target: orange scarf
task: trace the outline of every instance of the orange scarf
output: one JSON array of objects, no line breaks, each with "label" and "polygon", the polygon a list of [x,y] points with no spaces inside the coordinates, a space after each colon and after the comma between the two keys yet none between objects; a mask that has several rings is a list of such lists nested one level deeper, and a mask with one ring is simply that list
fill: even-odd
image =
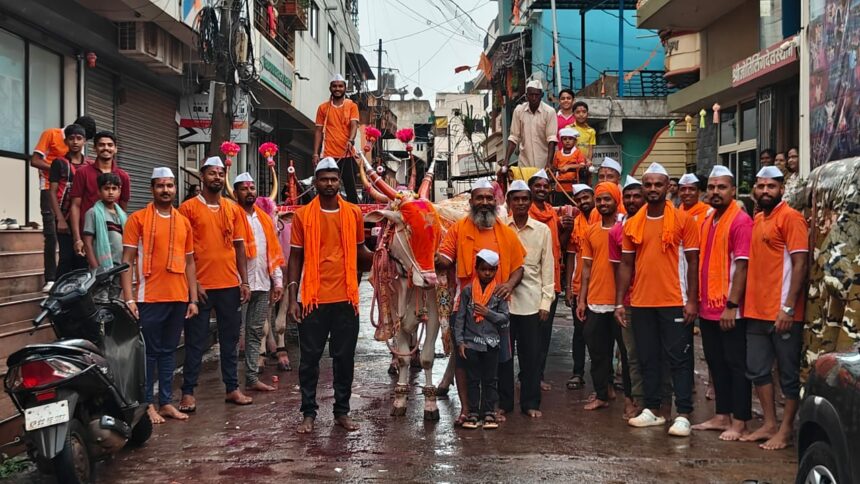
[{"label": "orange scarf", "polygon": [[[662,222],[662,233],[661,238],[663,251],[676,247],[679,241],[675,236],[676,210],[671,201],[666,201]],[[629,218],[624,226],[624,232],[631,240],[634,244],[639,245],[643,243],[645,226],[647,218],[647,207],[643,207],[634,216]]]},{"label": "orange scarf", "polygon": [[556,291],[560,291],[560,273],[561,265],[559,262],[561,258],[561,253],[559,233],[559,216],[553,207],[544,202],[544,209],[539,209],[535,203],[533,202],[529,209],[529,216],[534,219],[547,225],[551,232],[553,247],[553,254],[556,261],[555,266],[555,286]]},{"label": "orange scarf", "polygon": [[[254,210],[263,229],[266,241],[267,248],[268,274],[273,275],[276,268],[281,267],[285,265],[285,261],[272,217],[255,205]],[[253,231],[249,222],[247,233],[247,239],[245,244],[246,252],[246,256],[249,260],[257,257],[257,247]]]},{"label": "orange scarf", "polygon": [[708,211],[712,208],[707,204],[699,200],[694,206],[689,209],[684,208],[683,204],[678,208],[683,212],[688,214],[696,223],[701,224],[707,215]]},{"label": "orange scarf", "polygon": [[[496,287],[496,282],[494,278],[484,289],[482,287],[478,277],[474,277],[472,281],[472,296],[473,304],[479,304],[483,306],[487,306],[492,296],[493,292]],[[483,321],[484,317],[474,312],[474,319],[476,324],[480,324]]]},{"label": "orange scarf", "polygon": [[[162,238],[164,234],[156,234],[156,230],[157,210],[151,201],[144,210],[144,218],[142,226],[142,240],[143,262],[142,272],[145,277],[151,276],[152,272],[152,264],[153,250],[156,243],[156,237]],[[186,264],[186,260],[183,244],[175,244],[176,224],[180,216],[180,212],[171,206],[170,213],[170,224],[167,249],[168,251],[168,257],[166,270],[171,273],[175,273],[180,274],[185,272]],[[190,233],[186,235],[190,237]]]},{"label": "orange scarf", "polygon": [[[472,221],[468,215],[459,221],[456,257],[456,267],[458,280],[471,280],[474,274],[475,262],[476,255],[479,249],[475,247],[475,243],[479,229]],[[498,244],[500,260],[496,278],[497,281],[507,281],[514,269],[511,265],[510,255],[520,243],[516,233],[501,221],[497,219],[492,229]]]},{"label": "orange scarf", "polygon": [[726,210],[714,226],[713,222],[716,212],[712,213],[702,222],[701,231],[701,240],[704,247],[707,243],[711,229],[715,230],[714,237],[710,252],[710,260],[708,266],[707,280],[705,282],[701,269],[704,265],[706,253],[704,249],[700,251],[700,273],[699,278],[700,288],[707,286],[707,293],[708,297],[707,304],[711,307],[720,307],[726,303],[729,291],[729,233],[734,220],[741,210],[736,203],[730,203]]},{"label": "orange scarf", "polygon": [[[320,224],[321,208],[318,195],[301,210],[301,220],[304,224],[304,268],[301,289],[301,298],[305,316],[318,306],[319,302],[320,280],[320,249],[321,245]],[[360,215],[360,210],[353,205],[347,203],[338,195],[337,199],[341,224],[341,244],[345,255],[344,260],[344,268],[346,276],[346,290],[347,296],[357,313],[359,300],[357,274],[357,267],[356,212]]]}]

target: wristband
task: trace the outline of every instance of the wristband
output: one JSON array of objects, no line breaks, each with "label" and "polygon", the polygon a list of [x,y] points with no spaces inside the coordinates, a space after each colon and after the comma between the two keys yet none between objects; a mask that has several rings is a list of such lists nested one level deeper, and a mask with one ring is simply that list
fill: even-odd
[{"label": "wristband", "polygon": [[623,304],[616,304],[615,307],[615,309],[621,309],[625,307]]},{"label": "wristband", "polygon": [[199,305],[198,301],[191,301],[187,304],[190,304]]},{"label": "wristband", "polygon": [[134,300],[127,300],[126,303],[127,305],[132,304],[136,304],[136,301]]},{"label": "wristband", "polygon": [[288,282],[287,289],[291,286],[294,285],[298,286],[298,282],[294,281],[289,283]]}]

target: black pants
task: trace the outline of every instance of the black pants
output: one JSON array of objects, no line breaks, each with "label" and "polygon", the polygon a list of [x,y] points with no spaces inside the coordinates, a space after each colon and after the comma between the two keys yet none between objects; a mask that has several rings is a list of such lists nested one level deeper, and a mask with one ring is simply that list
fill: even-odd
[{"label": "black pants", "polygon": [[222,379],[228,394],[238,388],[238,344],[241,325],[240,300],[240,287],[207,290],[206,303],[201,299],[198,315],[184,321],[185,341],[185,354],[182,391],[182,395],[193,395],[197,385],[206,341],[209,334],[211,310],[215,310],[216,315]]},{"label": "black pants", "polygon": [[544,375],[548,354],[551,343],[553,324],[558,302],[557,296],[552,303],[547,321],[539,321],[541,340],[539,359],[540,374],[539,377],[541,381],[545,380]]},{"label": "black pants", "polygon": [[661,402],[662,363],[664,359],[668,360],[675,397],[675,404],[679,414],[688,414],[693,411],[692,391],[694,382],[693,324],[684,324],[682,307],[668,307],[652,308],[632,307],[632,322],[643,383],[645,409],[659,410]]},{"label": "black pants", "polygon": [[[520,368],[520,405],[522,412],[540,409],[541,397],[539,364],[540,336],[539,319],[537,314],[524,316],[510,314],[511,347],[518,359]],[[514,367],[513,358],[507,362],[499,365],[499,408],[507,412],[513,411],[514,402]]]},{"label": "black pants", "polygon": [[584,333],[585,322],[578,319],[576,312],[577,300],[575,297],[571,308],[573,313],[574,329],[572,339],[573,375],[574,376],[583,376],[585,371],[585,365],[586,345]]},{"label": "black pants", "polygon": [[737,420],[746,421],[752,418],[751,408],[752,386],[746,375],[747,327],[746,319],[738,319],[731,331],[721,331],[719,321],[701,320],[700,325],[704,355],[711,373],[711,378],[715,392],[715,405],[716,413],[722,415],[730,415]]},{"label": "black pants", "polygon": [[144,337],[146,358],[146,388],[145,399],[146,403],[154,403],[153,396],[154,385],[157,380],[159,387],[158,404],[163,406],[172,402],[172,392],[173,374],[175,369],[175,353],[182,331],[188,304],[184,302],[165,302],[163,303],[140,303],[138,307],[140,315],[139,323]]},{"label": "black pants", "polygon": [[50,190],[40,190],[40,209],[43,227],[44,247],[43,257],[44,261],[45,282],[56,281],[57,263],[57,244],[56,223],[51,204]]},{"label": "black pants", "polygon": [[59,248],[59,261],[57,266],[56,275],[57,280],[65,274],[74,270],[89,267],[85,258],[76,254],[74,250],[74,244],[72,235],[67,233],[57,233],[56,237]]},{"label": "black pants", "polygon": [[354,204],[359,204],[356,187],[356,171],[355,160],[351,158],[341,158],[336,161],[341,171],[341,177],[343,185],[343,188],[346,194],[347,201]]},{"label": "black pants", "polygon": [[597,398],[603,401],[608,401],[608,388],[613,382],[613,360],[615,343],[617,343],[620,351],[622,366],[622,375],[624,392],[626,397],[631,397],[631,383],[626,350],[623,341],[621,328],[615,320],[614,313],[596,313],[588,311],[584,331],[584,335],[591,361],[591,376]]},{"label": "black pants", "polygon": [[359,327],[359,318],[350,302],[339,302],[320,305],[301,321],[298,327],[300,350],[299,380],[302,400],[301,411],[304,417],[316,417],[318,408],[316,393],[320,370],[319,365],[327,339],[329,343],[329,353],[332,359],[334,399],[333,413],[335,417],[347,415],[350,410],[351,387],[354,374],[354,359]]},{"label": "black pants", "polygon": [[492,348],[488,347],[485,351],[478,351],[467,348],[465,361],[467,376],[467,388],[470,414],[478,415],[482,418],[487,415],[493,415],[498,400],[497,379],[499,347]]}]

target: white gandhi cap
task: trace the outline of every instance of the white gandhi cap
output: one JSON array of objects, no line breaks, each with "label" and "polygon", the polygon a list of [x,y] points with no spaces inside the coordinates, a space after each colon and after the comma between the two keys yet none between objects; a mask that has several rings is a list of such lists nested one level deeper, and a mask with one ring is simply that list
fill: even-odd
[{"label": "white gandhi cap", "polygon": [[644,174],[658,174],[663,175],[669,177],[668,173],[664,167],[658,163],[654,162],[647,168]]},{"label": "white gandhi cap", "polygon": [[251,176],[248,172],[245,172],[240,174],[235,178],[234,183],[234,184],[244,182],[254,182],[253,178]]},{"label": "white gandhi cap", "polygon": [[522,180],[514,180],[510,185],[507,191],[507,195],[515,191],[530,191],[528,185]]},{"label": "white gandhi cap", "polygon": [[629,175],[626,178],[623,188],[625,189],[629,187],[638,185],[641,186],[641,182],[635,178]]},{"label": "white gandhi cap", "polygon": [[709,177],[717,177],[728,176],[734,178],[733,174],[730,169],[725,166],[721,165],[715,165],[709,175]]},{"label": "white gandhi cap", "polygon": [[175,178],[175,177],[171,169],[166,167],[157,167],[153,169],[151,179],[164,178]]},{"label": "white gandhi cap", "polygon": [[589,190],[593,191],[593,190],[589,185],[585,184],[574,184],[572,187],[573,194],[576,195],[584,191]]},{"label": "white gandhi cap", "polygon": [[332,157],[326,157],[320,160],[315,169],[315,173],[324,170],[339,170],[337,163]]},{"label": "white gandhi cap", "polygon": [[203,167],[210,167],[208,166],[219,167],[224,168],[224,165],[220,157],[216,156],[213,156],[206,159],[203,165]]},{"label": "white gandhi cap", "polygon": [[695,174],[687,173],[682,176],[678,182],[679,186],[688,185],[698,185],[699,181]]},{"label": "white gandhi cap", "polygon": [[543,87],[541,81],[538,79],[534,79],[530,81],[529,81],[526,86],[527,89],[531,88],[536,89],[543,91]]},{"label": "white gandhi cap", "polygon": [[549,177],[545,169],[540,169],[540,170],[530,177],[529,180],[530,181],[535,178],[542,178],[548,180],[549,180]]},{"label": "white gandhi cap", "polygon": [[479,178],[474,184],[471,189],[471,191],[473,191],[479,189],[493,189],[493,187],[489,180],[485,178]]},{"label": "white gandhi cap", "polygon": [[568,127],[564,127],[566,128],[562,128],[559,132],[559,137],[571,137],[578,138],[580,135],[579,131],[575,129]]},{"label": "white gandhi cap", "polygon": [[777,167],[773,166],[765,166],[757,173],[756,178],[783,178],[784,174]]},{"label": "white gandhi cap", "polygon": [[340,73],[336,73],[331,77],[330,82],[330,83],[337,82],[345,82],[346,80]]},{"label": "white gandhi cap", "polygon": [[498,266],[499,260],[499,255],[495,252],[491,250],[487,249],[482,249],[476,254],[477,258],[482,260],[491,266],[495,267]]},{"label": "white gandhi cap", "polygon": [[610,168],[616,171],[621,175],[622,169],[620,164],[615,160],[609,157],[605,157],[599,168]]}]

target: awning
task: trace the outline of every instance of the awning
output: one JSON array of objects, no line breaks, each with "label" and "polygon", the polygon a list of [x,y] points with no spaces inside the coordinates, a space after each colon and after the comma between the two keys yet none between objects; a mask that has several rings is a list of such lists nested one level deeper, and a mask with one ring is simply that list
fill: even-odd
[{"label": "awning", "polygon": [[358,69],[358,74],[365,80],[374,80],[376,79],[370,66],[365,57],[360,53],[355,53],[347,52],[347,58],[348,66],[354,67]]}]

